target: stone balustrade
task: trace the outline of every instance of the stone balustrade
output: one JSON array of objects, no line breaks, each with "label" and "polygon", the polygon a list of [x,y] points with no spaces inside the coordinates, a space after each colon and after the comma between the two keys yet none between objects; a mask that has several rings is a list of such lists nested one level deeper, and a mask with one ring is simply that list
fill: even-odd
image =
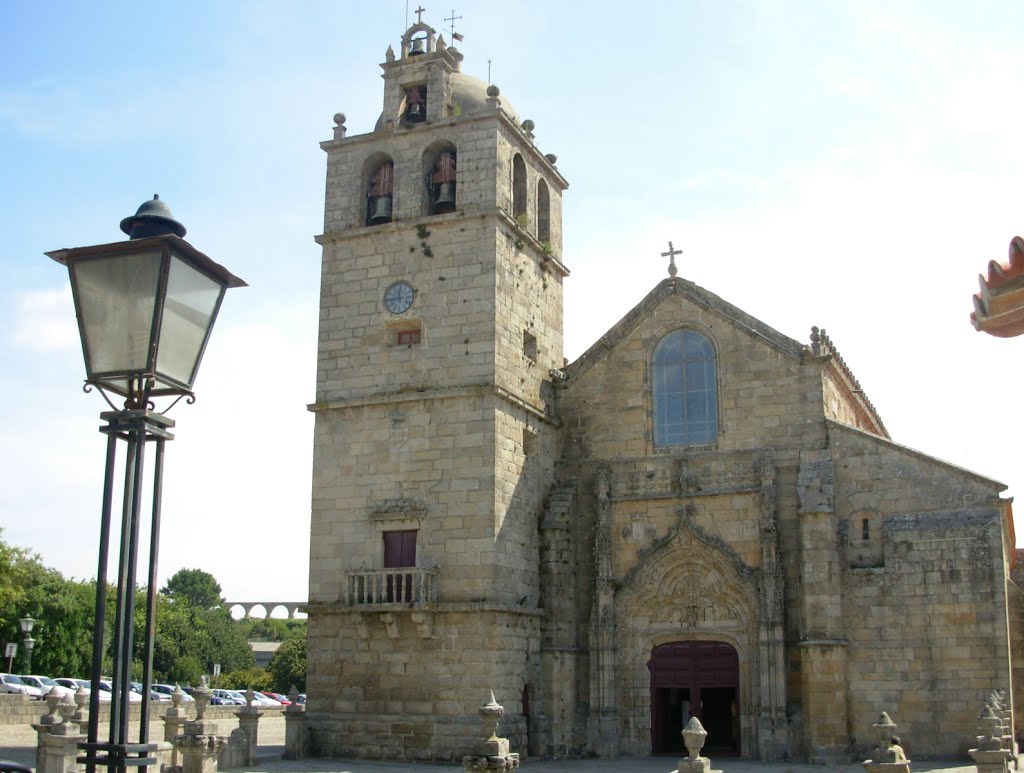
[{"label": "stone balustrade", "polygon": [[402,567],[398,568],[348,571],[348,604],[353,605],[417,604],[437,602],[437,568]]}]

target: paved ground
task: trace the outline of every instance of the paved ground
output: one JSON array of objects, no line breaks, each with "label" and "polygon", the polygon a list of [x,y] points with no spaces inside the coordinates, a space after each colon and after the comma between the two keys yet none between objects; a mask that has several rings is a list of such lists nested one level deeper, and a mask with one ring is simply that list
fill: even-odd
[{"label": "paved ground", "polygon": [[[259,766],[243,773],[403,773],[455,773],[463,768],[456,764],[360,761],[356,760],[314,759],[287,761],[281,759],[284,740],[284,721],[282,717],[262,719],[260,726]],[[677,760],[673,757],[650,757],[638,759],[599,760],[526,760],[520,769],[527,772],[546,773],[670,773],[675,770]],[[837,765],[827,767],[795,764],[770,764],[712,757],[712,770],[724,773],[822,773],[827,770],[834,773],[864,773],[860,764]],[[35,768],[36,732],[29,726],[0,726],[0,760],[11,760]],[[912,763],[912,770],[918,773],[929,771],[947,773],[975,773],[975,766],[959,762]],[[162,727],[155,721],[151,728],[151,738],[162,739]],[[222,720],[221,732],[229,732],[233,725],[232,720]]]}]

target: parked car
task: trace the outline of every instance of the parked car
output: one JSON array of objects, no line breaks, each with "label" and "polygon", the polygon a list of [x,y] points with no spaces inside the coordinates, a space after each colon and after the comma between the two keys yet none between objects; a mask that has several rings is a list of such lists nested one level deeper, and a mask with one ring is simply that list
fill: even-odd
[{"label": "parked car", "polygon": [[63,685],[59,685],[55,680],[47,676],[33,675],[19,675],[23,683],[37,688],[43,693],[44,697],[49,694],[52,689],[56,688],[62,700],[68,696],[72,697],[76,691]]},{"label": "parked car", "polygon": [[[152,690],[166,696],[165,700],[170,700],[170,696],[174,693],[177,688],[176,685],[162,684],[152,684]],[[189,693],[182,689],[183,697],[183,702],[191,702],[195,700]]]},{"label": "parked car", "polygon": [[[253,691],[253,705],[265,707],[281,707],[282,705],[279,701],[262,693],[263,692]],[[245,691],[241,691],[244,697],[246,695]]]},{"label": "parked car", "polygon": [[[53,679],[57,684],[77,691],[79,687],[83,688],[87,694],[91,694],[91,685],[89,680],[61,677]],[[110,697],[109,693],[100,692],[100,702],[109,701]]]},{"label": "parked car", "polygon": [[213,689],[211,701],[214,705],[246,705],[246,701],[242,697],[234,695],[234,691],[230,691],[222,689]]},{"label": "parked car", "polygon": [[25,694],[34,699],[41,699],[43,695],[42,691],[38,688],[26,684],[16,675],[0,673],[0,692],[18,694]]},{"label": "parked car", "polygon": [[262,691],[263,695],[278,701],[281,705],[286,706],[291,705],[291,702],[288,697],[282,694],[269,691]]},{"label": "parked car", "polygon": [[[99,685],[100,687],[101,693],[105,693],[112,697],[112,684],[110,680],[105,679],[100,681]],[[142,696],[138,693],[129,690],[129,702],[132,703],[142,702]],[[101,695],[100,700],[104,700]]]},{"label": "parked car", "polygon": [[[151,686],[149,698],[152,701],[164,701],[168,702],[171,700],[170,696],[155,690]],[[131,682],[131,690],[135,693],[142,695],[143,686],[141,682]]]},{"label": "parked car", "polygon": [[298,694],[296,702],[301,705],[305,705],[306,703],[306,695],[305,693],[302,693]]}]

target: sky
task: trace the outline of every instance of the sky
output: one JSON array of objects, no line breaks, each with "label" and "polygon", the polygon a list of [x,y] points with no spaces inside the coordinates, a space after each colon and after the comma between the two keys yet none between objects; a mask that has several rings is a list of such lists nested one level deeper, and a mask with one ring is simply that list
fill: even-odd
[{"label": "sky", "polygon": [[[1005,261],[1011,237],[1024,233],[1024,46],[1024,4],[1008,2],[653,0],[635,8],[620,3],[521,0],[427,7],[423,18],[448,39],[454,14],[466,73],[497,84],[571,183],[564,197],[565,355],[573,361],[665,277],[667,242],[681,250],[679,273],[791,337],[807,343],[812,325],[825,328],[897,442],[1006,483],[1011,497],[1023,483],[1016,442],[1024,427],[1014,396],[1023,370],[1024,339],[994,339],[970,327],[971,297],[989,260]],[[118,222],[157,192],[188,229],[188,240],[251,285],[228,293],[196,383],[197,403],[173,408],[176,438],[167,449],[160,554],[160,583],[183,567],[214,573],[229,600],[305,600],[307,592],[310,489],[320,247],[326,157],[317,144],[331,137],[334,113],[345,112],[350,136],[372,130],[383,103],[379,64],[409,24],[405,0],[270,2],[176,0],[175,4],[37,0],[3,4],[0,38],[0,523],[7,542],[34,550],[68,577],[95,577],[104,453],[100,395],[83,393],[84,368],[66,271],[43,252],[121,240]]]}]

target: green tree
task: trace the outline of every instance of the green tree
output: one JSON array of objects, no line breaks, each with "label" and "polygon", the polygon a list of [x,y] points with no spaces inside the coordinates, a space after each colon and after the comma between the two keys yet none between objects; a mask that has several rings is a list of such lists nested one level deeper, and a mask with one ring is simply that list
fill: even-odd
[{"label": "green tree", "polygon": [[222,606],[224,602],[221,596],[221,587],[212,574],[200,569],[182,569],[172,576],[160,592],[175,600],[186,600],[190,604],[207,610]]},{"label": "green tree", "polygon": [[272,685],[272,676],[265,668],[255,667],[237,670],[221,674],[217,681],[217,686],[226,689],[235,689],[244,691],[250,687],[256,691],[270,690]]},{"label": "green tree", "polygon": [[0,528],[0,642],[19,642],[19,653],[12,666],[15,671],[22,671],[25,663],[19,619],[32,616],[36,621],[32,636],[36,642],[32,657],[32,672],[75,675],[87,673],[91,659],[94,595],[95,584],[66,579],[60,572],[44,566],[39,556],[27,549],[11,546],[3,540]]},{"label": "green tree", "polygon": [[293,685],[302,693],[306,688],[307,641],[305,637],[290,639],[282,643],[271,659],[267,669],[271,674],[274,692],[288,693],[289,689]]},{"label": "green tree", "polygon": [[244,626],[248,641],[285,641],[289,639],[306,636],[307,624],[305,620],[288,620],[266,617],[268,618],[251,618],[237,621],[239,625]]}]

